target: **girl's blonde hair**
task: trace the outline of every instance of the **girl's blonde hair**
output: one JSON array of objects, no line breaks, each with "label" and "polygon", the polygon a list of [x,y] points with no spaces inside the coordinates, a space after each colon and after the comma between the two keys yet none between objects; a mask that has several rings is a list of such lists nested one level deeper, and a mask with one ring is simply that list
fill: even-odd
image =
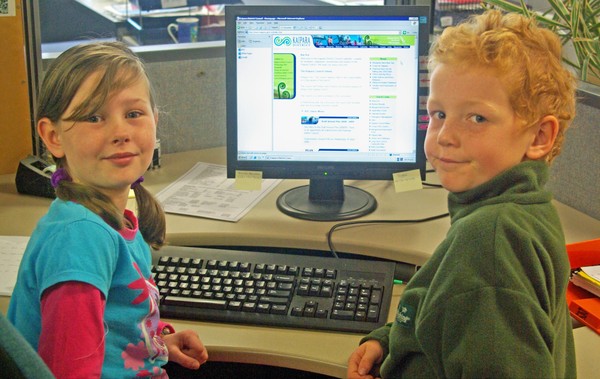
[{"label": "girl's blonde hair", "polygon": [[[44,77],[38,99],[36,120],[46,117],[56,124],[59,120],[76,122],[87,119],[101,108],[111,94],[127,87],[140,80],[146,81],[150,92],[149,95],[152,108],[156,111],[156,105],[152,89],[143,64],[139,58],[125,45],[119,42],[103,42],[77,45],[67,50],[53,61]],[[57,198],[73,201],[83,205],[101,217],[110,225],[117,230],[124,228],[123,216],[109,198],[93,187],[62,179],[56,188]],[[158,249],[164,244],[166,229],[165,217],[161,206],[151,193],[138,184],[134,188],[138,209],[139,229],[143,237],[153,248]],[[71,114],[64,114],[83,81],[95,72],[101,72],[102,76],[92,94],[73,110]],[[52,157],[57,167],[68,170],[67,157],[60,158]]]},{"label": "girl's blonde hair", "polygon": [[575,96],[576,82],[574,76],[561,64],[562,45],[557,35],[547,29],[537,26],[536,21],[514,13],[503,14],[496,10],[489,10],[480,15],[474,16],[455,27],[446,28],[430,48],[429,67],[430,73],[440,64],[460,65],[466,69],[473,67],[491,68],[503,80],[513,108],[518,117],[529,127],[547,115],[554,115],[559,121],[559,131],[553,149],[545,158],[549,164],[560,152],[565,132],[575,115]]}]

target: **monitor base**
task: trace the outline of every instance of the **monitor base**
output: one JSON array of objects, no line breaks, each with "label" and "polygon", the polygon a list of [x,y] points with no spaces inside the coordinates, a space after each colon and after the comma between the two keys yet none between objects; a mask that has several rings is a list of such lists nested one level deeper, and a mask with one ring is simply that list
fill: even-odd
[{"label": "monitor base", "polygon": [[377,201],[371,194],[361,189],[355,187],[343,185],[342,181],[337,182],[327,181],[330,187],[333,183],[333,187],[326,190],[312,188],[315,184],[311,179],[311,184],[304,186],[293,188],[281,194],[277,200],[277,205],[280,211],[290,216],[302,219],[316,221],[338,221],[351,219],[363,216],[372,213],[377,207]]}]

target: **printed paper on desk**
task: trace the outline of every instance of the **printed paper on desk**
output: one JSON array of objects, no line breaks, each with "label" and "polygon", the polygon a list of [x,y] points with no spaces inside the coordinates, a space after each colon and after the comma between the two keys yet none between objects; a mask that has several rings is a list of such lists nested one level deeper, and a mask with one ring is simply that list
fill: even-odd
[{"label": "printed paper on desk", "polygon": [[256,204],[282,180],[268,179],[262,179],[262,189],[254,191],[235,189],[235,180],[226,178],[226,166],[204,163],[197,163],[193,168],[176,181],[158,193],[156,197],[163,205],[165,212],[193,216],[236,222],[252,209]]},{"label": "printed paper on desk", "polygon": [[0,259],[2,263],[0,266],[0,295],[11,296],[16,282],[19,266],[29,239],[29,237],[17,236],[0,236]]}]

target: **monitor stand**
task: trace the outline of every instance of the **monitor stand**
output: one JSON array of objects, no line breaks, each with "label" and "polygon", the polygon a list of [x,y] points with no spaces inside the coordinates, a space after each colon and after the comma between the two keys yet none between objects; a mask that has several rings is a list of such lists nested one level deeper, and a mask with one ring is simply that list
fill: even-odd
[{"label": "monitor stand", "polygon": [[345,186],[342,179],[310,179],[309,185],[293,188],[281,194],[277,200],[277,206],[283,213],[297,218],[315,221],[337,221],[351,219],[366,215],[374,211],[377,206],[377,201],[371,194],[361,189],[351,186]]}]

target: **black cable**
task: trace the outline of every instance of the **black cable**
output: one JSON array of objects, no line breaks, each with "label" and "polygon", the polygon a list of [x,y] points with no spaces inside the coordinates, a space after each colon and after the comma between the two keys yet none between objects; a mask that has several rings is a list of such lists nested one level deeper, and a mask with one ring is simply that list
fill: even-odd
[{"label": "black cable", "polygon": [[442,188],[444,187],[440,184],[435,184],[426,182],[422,182],[422,183],[424,186],[428,186],[438,188]]},{"label": "black cable", "polygon": [[339,258],[339,257],[333,245],[332,239],[332,235],[334,231],[340,228],[354,225],[367,224],[381,224],[388,223],[386,224],[395,223],[401,224],[408,223],[420,223],[432,221],[443,218],[449,216],[449,213],[445,213],[438,215],[429,217],[421,219],[409,220],[374,220],[352,221],[344,222],[333,225],[330,229],[327,234],[327,241],[330,251],[335,258]]}]

